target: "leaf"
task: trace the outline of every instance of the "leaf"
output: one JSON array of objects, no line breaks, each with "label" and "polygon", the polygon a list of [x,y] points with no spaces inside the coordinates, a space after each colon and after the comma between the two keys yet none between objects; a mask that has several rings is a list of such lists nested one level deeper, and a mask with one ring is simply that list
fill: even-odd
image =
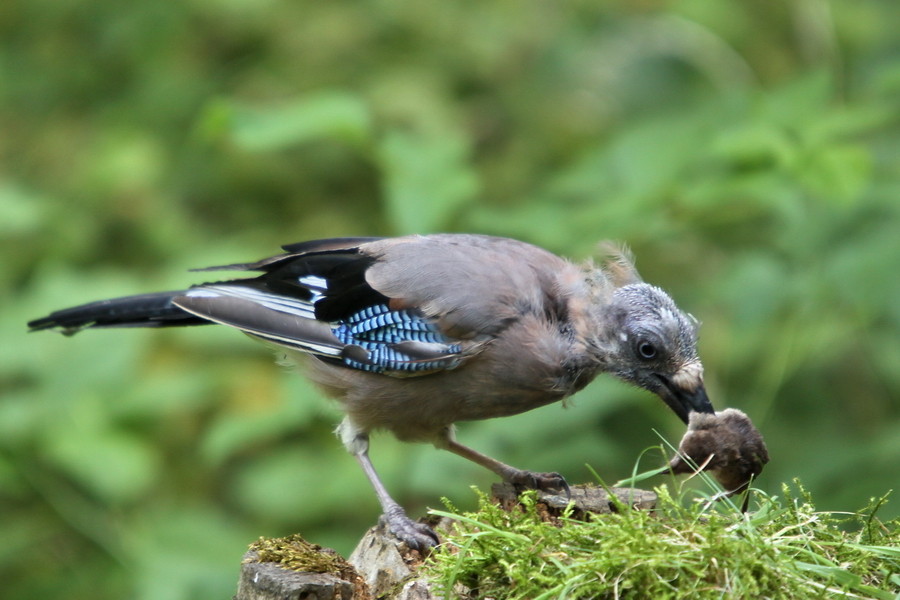
[{"label": "leaf", "polygon": [[460,208],[473,201],[479,188],[477,176],[468,162],[468,142],[460,132],[443,129],[427,133],[394,130],[388,133],[378,146],[377,151],[384,175],[384,186],[388,213],[394,226],[402,233],[425,233],[447,228],[450,221]]},{"label": "leaf", "polygon": [[71,476],[109,503],[116,504],[135,500],[145,493],[156,483],[160,469],[159,458],[151,446],[134,436],[108,428],[102,427],[88,433],[77,428],[60,430],[47,441],[45,450],[54,462]]},{"label": "leaf", "polygon": [[23,235],[34,231],[39,227],[46,212],[45,199],[38,194],[10,183],[0,182],[0,233],[7,235]]},{"label": "leaf", "polygon": [[367,106],[358,96],[344,92],[326,91],[304,96],[284,104],[265,107],[215,104],[207,111],[207,126],[212,129],[227,127],[226,132],[238,147],[248,151],[272,151],[316,140],[335,140],[361,144],[368,140],[372,133],[372,122]]},{"label": "leaf", "polygon": [[797,568],[801,570],[817,574],[827,578],[839,585],[847,587],[854,587],[861,584],[861,577],[846,570],[839,567],[809,563],[801,561],[795,561],[794,563]]},{"label": "leaf", "polygon": [[812,154],[798,171],[798,176],[815,195],[825,200],[829,200],[835,204],[847,206],[862,200],[862,193],[869,182],[872,169],[872,160],[867,149],[859,145],[842,144],[823,148]]}]

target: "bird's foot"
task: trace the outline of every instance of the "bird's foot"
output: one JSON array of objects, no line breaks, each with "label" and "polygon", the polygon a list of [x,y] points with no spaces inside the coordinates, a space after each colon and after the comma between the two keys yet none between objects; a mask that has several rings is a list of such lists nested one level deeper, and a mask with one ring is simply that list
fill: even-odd
[{"label": "bird's foot", "polygon": [[423,552],[436,546],[441,543],[433,529],[427,525],[415,521],[408,517],[402,507],[396,505],[387,509],[381,517],[381,521],[385,523],[390,532],[410,548]]},{"label": "bird's foot", "polygon": [[545,491],[559,491],[564,492],[567,498],[571,498],[571,492],[569,487],[563,476],[556,472],[542,473],[524,470],[514,469],[503,478],[507,481],[512,484],[517,488],[534,489]]}]

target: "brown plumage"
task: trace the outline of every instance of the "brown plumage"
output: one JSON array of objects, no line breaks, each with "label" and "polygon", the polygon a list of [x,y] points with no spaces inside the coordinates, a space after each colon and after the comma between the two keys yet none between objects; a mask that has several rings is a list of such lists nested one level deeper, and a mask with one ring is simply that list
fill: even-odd
[{"label": "brown plumage", "polygon": [[691,413],[688,430],[681,441],[677,454],[669,463],[670,468],[675,474],[692,473],[699,468],[710,471],[729,496],[745,489],[753,478],[757,477],[769,461],[769,455],[762,437],[747,415],[739,410],[730,408],[713,414]]},{"label": "brown plumage", "polygon": [[313,380],[339,401],[347,416],[337,430],[345,446],[357,458],[378,494],[391,530],[413,547],[427,547],[437,542],[431,530],[410,520],[385,490],[368,457],[369,432],[384,428],[403,440],[429,442],[481,464],[512,483],[534,487],[566,487],[560,474],[520,471],[455,442],[453,423],[516,414],[568,397],[604,371],[658,394],[684,422],[691,411],[713,412],[703,385],[702,367],[696,352],[696,322],[680,310],[663,290],[641,282],[629,256],[615,250],[603,265],[576,265],[535,246],[510,239],[466,234],[442,234],[394,238],[346,238],[305,242],[284,247],[285,253],[256,262],[213,268],[262,272],[256,277],[201,284],[186,290],[118,298],[62,310],[28,324],[34,330],[57,328],[70,335],[84,328],[144,326],[157,327],[216,323],[232,327],[290,351]]}]

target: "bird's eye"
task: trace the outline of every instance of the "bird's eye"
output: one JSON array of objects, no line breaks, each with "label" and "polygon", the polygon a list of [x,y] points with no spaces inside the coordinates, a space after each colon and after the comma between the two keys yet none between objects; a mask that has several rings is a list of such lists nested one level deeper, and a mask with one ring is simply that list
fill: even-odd
[{"label": "bird's eye", "polygon": [[645,359],[651,359],[655,358],[657,354],[657,350],[655,346],[648,342],[641,342],[638,346],[638,351],[641,357]]}]

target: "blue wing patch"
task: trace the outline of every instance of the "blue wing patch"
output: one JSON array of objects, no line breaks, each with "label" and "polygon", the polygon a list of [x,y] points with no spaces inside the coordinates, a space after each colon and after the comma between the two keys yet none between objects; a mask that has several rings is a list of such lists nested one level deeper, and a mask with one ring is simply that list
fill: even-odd
[{"label": "blue wing patch", "polygon": [[347,366],[366,371],[380,373],[387,371],[403,371],[413,374],[451,368],[457,365],[461,346],[442,334],[434,323],[417,312],[408,310],[391,310],[385,303],[368,307],[335,324],[331,329],[335,337],[351,348],[365,351],[346,352],[342,359]]}]

